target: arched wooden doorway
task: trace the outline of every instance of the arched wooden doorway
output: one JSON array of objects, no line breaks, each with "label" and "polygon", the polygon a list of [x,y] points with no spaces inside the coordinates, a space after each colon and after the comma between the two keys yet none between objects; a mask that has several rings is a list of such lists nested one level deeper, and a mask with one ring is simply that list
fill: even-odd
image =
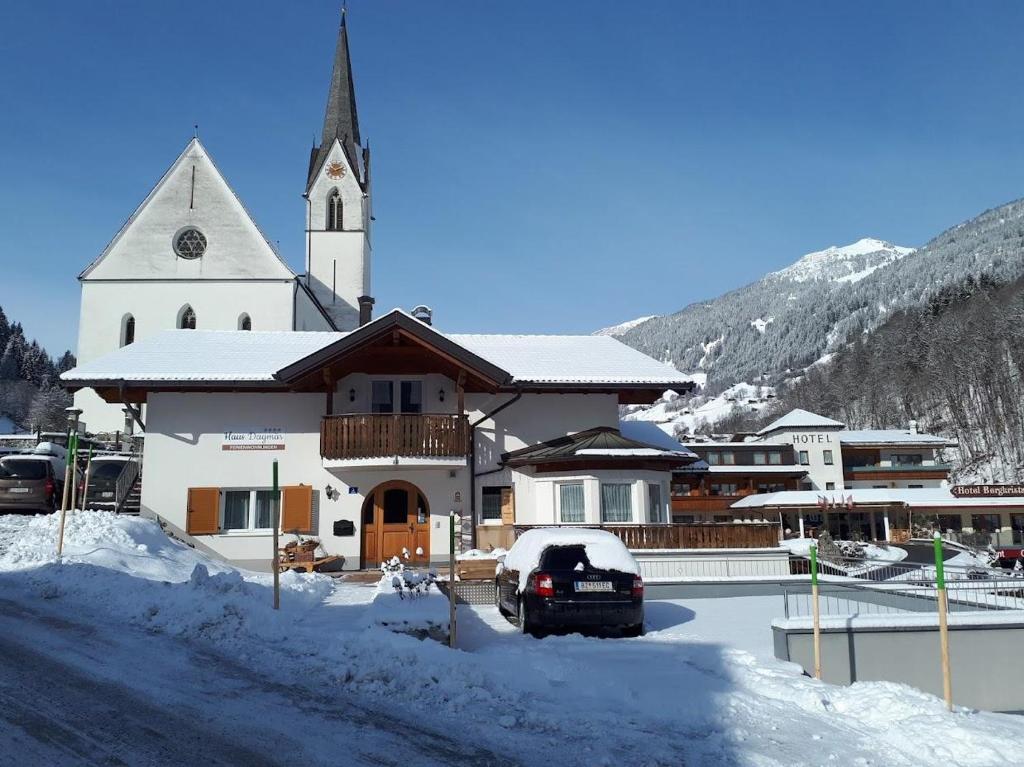
[{"label": "arched wooden doorway", "polygon": [[406,563],[423,564],[429,563],[430,527],[430,514],[425,496],[419,488],[409,482],[394,480],[377,485],[365,498],[362,510],[362,567],[371,567],[396,555]]}]

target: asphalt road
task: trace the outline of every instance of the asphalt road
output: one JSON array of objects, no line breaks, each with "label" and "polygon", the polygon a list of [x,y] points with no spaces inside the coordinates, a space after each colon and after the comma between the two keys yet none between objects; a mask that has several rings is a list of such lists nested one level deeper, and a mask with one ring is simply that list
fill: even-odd
[{"label": "asphalt road", "polygon": [[[933,543],[926,543],[906,542],[898,545],[908,551],[908,555],[902,562],[909,564],[923,564],[925,565],[934,564],[935,561]],[[943,562],[960,553],[961,549],[958,549],[943,545]]]},{"label": "asphalt road", "polygon": [[141,767],[184,764],[265,766],[290,764],[415,765],[512,765],[515,761],[431,729],[423,717],[406,716],[318,691],[315,682],[294,687],[273,682],[255,670],[165,636],[124,627],[99,629],[0,598],[0,765],[47,764],[65,766],[92,765]]}]

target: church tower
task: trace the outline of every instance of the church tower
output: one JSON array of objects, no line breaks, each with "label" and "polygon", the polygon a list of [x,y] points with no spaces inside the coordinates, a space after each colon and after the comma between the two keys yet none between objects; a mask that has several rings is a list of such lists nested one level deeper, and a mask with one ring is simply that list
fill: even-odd
[{"label": "church tower", "polygon": [[370,236],[371,208],[369,147],[363,145],[359,130],[345,14],[343,9],[320,144],[312,147],[305,196],[307,206],[306,229],[306,283],[339,330],[350,330],[371,320],[373,301],[370,294]]}]

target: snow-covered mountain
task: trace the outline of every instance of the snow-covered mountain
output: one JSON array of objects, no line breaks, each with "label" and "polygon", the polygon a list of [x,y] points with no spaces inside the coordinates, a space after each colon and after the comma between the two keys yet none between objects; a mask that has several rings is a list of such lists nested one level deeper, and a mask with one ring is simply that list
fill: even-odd
[{"label": "snow-covered mountain", "polygon": [[863,238],[847,246],[832,246],[824,250],[812,252],[803,256],[791,265],[782,270],[773,273],[768,276],[800,283],[817,280],[854,283],[868,276],[878,269],[886,266],[914,252],[914,248],[901,247],[875,238]]},{"label": "snow-covered mountain", "polygon": [[657,315],[648,315],[600,329],[594,332],[593,335],[602,336],[620,337],[628,331],[655,317]]},{"label": "snow-covered mountain", "polygon": [[845,246],[835,246],[803,255],[787,267],[712,300],[691,304],[677,313],[649,318],[620,333],[620,340],[684,371],[702,371],[708,374],[708,393],[716,394],[740,381],[774,385],[843,347],[850,339],[879,327],[899,310],[921,306],[945,287],[985,275],[997,281],[1012,280],[1024,273],[1024,199],[985,212],[942,233],[918,250],[867,237]]}]

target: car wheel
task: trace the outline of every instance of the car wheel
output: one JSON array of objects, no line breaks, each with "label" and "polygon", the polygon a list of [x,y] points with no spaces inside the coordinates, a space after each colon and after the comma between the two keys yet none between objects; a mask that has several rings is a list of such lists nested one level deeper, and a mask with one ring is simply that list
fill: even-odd
[{"label": "car wheel", "polygon": [[529,622],[526,607],[524,600],[520,597],[518,602],[517,619],[518,627],[521,634],[533,634],[533,629]]},{"label": "car wheel", "polygon": [[500,585],[496,580],[495,585],[494,601],[496,608],[501,615],[507,618],[508,617],[508,613],[503,606],[501,602],[501,594]]},{"label": "car wheel", "polygon": [[644,635],[645,631],[644,623],[640,623],[635,625],[626,627],[622,631],[623,636],[628,637],[640,637]]}]

